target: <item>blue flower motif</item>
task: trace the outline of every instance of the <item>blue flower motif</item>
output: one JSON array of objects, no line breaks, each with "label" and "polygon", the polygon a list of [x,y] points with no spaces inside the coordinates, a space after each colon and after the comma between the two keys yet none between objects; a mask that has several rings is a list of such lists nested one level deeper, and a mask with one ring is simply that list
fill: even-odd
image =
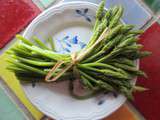
[{"label": "blue flower motif", "polygon": [[98,105],[102,105],[105,101],[106,100],[100,100],[98,103]]},{"label": "blue flower motif", "polygon": [[91,19],[87,14],[89,10],[90,9],[86,8],[81,10],[77,9],[76,12],[76,13],[82,16],[89,22],[91,22]]},{"label": "blue flower motif", "polygon": [[87,45],[85,43],[78,40],[78,36],[77,35],[73,37],[71,37],[67,35],[68,36],[66,36],[60,40],[58,40],[59,43],[61,47],[61,50],[58,52],[63,53],[67,53],[65,52],[69,53],[73,51],[71,50],[76,47],[78,50],[81,49],[82,49]]},{"label": "blue flower motif", "polygon": [[62,40],[62,42],[63,42],[69,47],[71,47],[71,44],[67,41],[69,41],[68,38],[69,40],[69,36],[65,36]]},{"label": "blue flower motif", "polygon": [[66,44],[68,47],[72,47],[70,46],[72,45],[66,42]]},{"label": "blue flower motif", "polygon": [[69,39],[69,36],[65,36],[62,40],[66,40]]},{"label": "blue flower motif", "polygon": [[78,10],[76,10],[77,14],[83,15],[82,14],[81,10],[76,9]]},{"label": "blue flower motif", "polygon": [[88,12],[88,8],[86,8],[85,10],[84,8],[84,13],[87,13]]},{"label": "blue flower motif", "polygon": [[86,20],[89,22],[91,22],[91,19],[88,17],[86,17]]},{"label": "blue flower motif", "polygon": [[86,44],[82,42],[79,42],[79,44],[82,50],[86,45]]},{"label": "blue flower motif", "polygon": [[72,38],[72,43],[74,44],[78,44],[78,36],[76,36]]},{"label": "blue flower motif", "polygon": [[68,48],[64,48],[65,51],[70,53],[71,52]]}]

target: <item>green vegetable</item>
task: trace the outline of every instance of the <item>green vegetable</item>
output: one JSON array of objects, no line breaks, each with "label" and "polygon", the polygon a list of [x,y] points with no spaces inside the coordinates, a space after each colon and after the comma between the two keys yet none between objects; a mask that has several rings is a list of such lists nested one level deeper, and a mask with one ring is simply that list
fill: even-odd
[{"label": "green vegetable", "polygon": [[121,29],[121,33],[125,34],[126,33],[127,33],[135,27],[132,25],[124,25]]},{"label": "green vegetable", "polygon": [[28,44],[29,45],[33,45],[33,43],[27,39],[20,35],[16,35],[16,38],[20,40],[24,43]]},{"label": "green vegetable", "polygon": [[127,71],[130,71],[137,75],[141,76],[145,76],[146,78],[146,75],[143,71],[137,70],[137,68],[126,65],[118,63],[110,63],[113,65],[119,68],[123,69]]},{"label": "green vegetable", "polygon": [[33,67],[30,66],[22,63],[20,63],[17,61],[12,60],[8,60],[8,62],[12,63],[13,65],[17,65],[16,66],[26,70],[34,72],[41,75],[46,75],[46,72],[37,68]]},{"label": "green vegetable", "polygon": [[24,63],[26,63],[32,65],[39,66],[43,66],[47,67],[52,66],[56,63],[54,62],[45,62],[34,60],[32,60],[20,57],[16,56],[13,56],[14,58]]},{"label": "green vegetable", "polygon": [[33,39],[35,42],[35,44],[36,42],[38,46],[43,49],[50,50],[44,43],[35,36],[34,35]]},{"label": "green vegetable", "polygon": [[98,25],[100,22],[103,16],[103,13],[105,4],[105,0],[101,0],[103,1],[101,2],[98,9],[96,13],[96,20],[93,30],[94,31],[97,29]]},{"label": "green vegetable", "polygon": [[132,60],[125,58],[116,58],[111,60],[110,61],[110,62],[114,62],[124,64],[135,67],[135,62]]},{"label": "green vegetable", "polygon": [[103,21],[97,28],[94,32],[87,46],[88,47],[89,47],[94,44],[96,40],[97,40],[104,30],[106,28],[107,24],[107,20],[106,19],[104,20]]},{"label": "green vegetable", "polygon": [[50,45],[52,50],[55,51],[55,47],[52,37],[50,37],[48,38],[48,42]]},{"label": "green vegetable", "polygon": [[110,23],[109,28],[112,28],[116,26],[119,22],[121,17],[122,17],[123,13],[123,7],[120,6],[116,14],[113,18]]}]

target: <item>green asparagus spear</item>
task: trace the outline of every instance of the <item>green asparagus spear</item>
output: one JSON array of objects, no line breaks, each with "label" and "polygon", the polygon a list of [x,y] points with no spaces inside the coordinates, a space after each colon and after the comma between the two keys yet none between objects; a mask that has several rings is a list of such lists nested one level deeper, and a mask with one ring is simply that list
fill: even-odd
[{"label": "green asparagus spear", "polygon": [[131,52],[127,54],[125,53],[126,54],[121,54],[128,58],[132,60],[134,60],[146,57],[151,55],[151,52],[147,51],[141,51],[143,52],[137,51],[135,52]]},{"label": "green asparagus spear", "polygon": [[52,50],[55,51],[55,47],[52,37],[50,37],[48,38],[48,42],[50,45]]},{"label": "green asparagus spear", "polygon": [[141,30],[136,30],[128,32],[128,34],[138,35],[143,33],[145,31]]},{"label": "green asparagus spear", "polygon": [[36,73],[41,75],[45,75],[48,74],[44,71],[34,67],[32,67],[28,65],[26,65],[22,63],[12,60],[9,60],[7,61],[14,65],[16,65],[16,66],[21,68],[24,69],[35,72]]},{"label": "green asparagus spear", "polygon": [[123,7],[120,6],[119,9],[114,17],[111,21],[109,27],[109,28],[113,28],[114,27],[118,24],[121,17],[122,17],[123,11]]},{"label": "green asparagus spear", "polygon": [[16,56],[13,56],[14,58],[20,61],[31,65],[45,67],[50,67],[48,66],[52,67],[55,63],[56,62],[45,62],[33,60],[28,59]]},{"label": "green asparagus spear", "polygon": [[113,65],[119,68],[123,69],[127,71],[130,71],[137,75],[147,77],[147,75],[142,71],[136,69],[138,68],[134,67],[133,67],[126,65],[118,63],[110,63]]},{"label": "green asparagus spear", "polygon": [[33,43],[22,36],[18,34],[17,36],[16,34],[16,38],[29,45],[33,45]]},{"label": "green asparagus spear", "polygon": [[97,28],[97,27],[99,24],[103,16],[104,8],[105,4],[105,0],[101,0],[103,1],[101,2],[98,9],[96,13],[96,20],[93,30],[94,32]]},{"label": "green asparagus spear", "polygon": [[109,61],[110,62],[114,62],[124,64],[135,67],[135,62],[134,61],[123,57],[124,58],[116,58]]},{"label": "green asparagus spear", "polygon": [[124,25],[121,29],[121,33],[125,34],[126,33],[127,33],[135,27],[132,25]]},{"label": "green asparagus spear", "polygon": [[42,41],[35,36],[34,35],[33,39],[38,46],[43,49],[50,50]]},{"label": "green asparagus spear", "polygon": [[100,34],[102,34],[102,33],[106,27],[107,25],[107,20],[105,19],[97,28],[93,34],[87,46],[88,47],[89,47],[94,44],[97,39],[99,38]]}]

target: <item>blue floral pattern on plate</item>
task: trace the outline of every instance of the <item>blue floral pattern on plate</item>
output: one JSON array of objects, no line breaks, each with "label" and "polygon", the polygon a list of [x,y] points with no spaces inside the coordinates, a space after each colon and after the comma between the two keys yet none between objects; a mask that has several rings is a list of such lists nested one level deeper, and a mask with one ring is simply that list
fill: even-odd
[{"label": "blue floral pattern on plate", "polygon": [[88,13],[89,9],[87,8],[83,9],[80,9],[82,10],[78,9],[77,8],[76,13],[81,16],[85,18],[88,22],[91,22],[91,16],[88,15]]},{"label": "blue floral pattern on plate", "polygon": [[58,41],[62,49],[61,49],[57,52],[64,53],[68,53],[73,52],[73,48],[76,48],[76,52],[77,51],[84,48],[86,45],[87,44],[79,40],[78,36],[76,35],[72,37],[73,36],[70,36],[66,35],[66,36],[59,40]]}]

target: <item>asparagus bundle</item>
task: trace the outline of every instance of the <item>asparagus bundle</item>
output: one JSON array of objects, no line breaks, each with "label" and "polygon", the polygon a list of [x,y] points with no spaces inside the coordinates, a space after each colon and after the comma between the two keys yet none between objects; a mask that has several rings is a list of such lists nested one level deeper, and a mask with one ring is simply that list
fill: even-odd
[{"label": "asparagus bundle", "polygon": [[[133,85],[131,81],[138,76],[142,76],[146,77],[146,74],[142,71],[137,69],[135,62],[135,60],[148,56],[151,53],[146,51],[141,51],[142,45],[137,43],[138,39],[138,35],[144,31],[138,30],[133,30],[134,26],[130,25],[122,24],[120,20],[123,14],[123,8],[120,6],[115,6],[111,8],[106,11],[104,8],[105,1],[102,1],[97,11],[96,16],[96,21],[93,30],[93,34],[87,46],[83,49],[76,53],[72,54],[60,54],[55,51],[52,39],[49,39],[50,43],[50,47],[46,46],[43,42],[36,37],[33,37],[33,42],[19,35],[15,36],[21,41],[7,52],[10,57],[8,58],[9,65],[7,68],[12,71],[13,71],[20,81],[32,82],[34,86],[36,82],[56,82],[68,79],[70,83],[69,86],[69,90],[72,96],[78,99],[85,99],[94,95],[98,93],[107,92],[121,93],[125,95],[128,99],[132,99],[132,91],[137,90],[141,91],[146,90],[142,87]],[[79,83],[80,83],[87,92],[85,95],[79,95],[74,92],[75,87],[74,83],[77,79]]]}]

